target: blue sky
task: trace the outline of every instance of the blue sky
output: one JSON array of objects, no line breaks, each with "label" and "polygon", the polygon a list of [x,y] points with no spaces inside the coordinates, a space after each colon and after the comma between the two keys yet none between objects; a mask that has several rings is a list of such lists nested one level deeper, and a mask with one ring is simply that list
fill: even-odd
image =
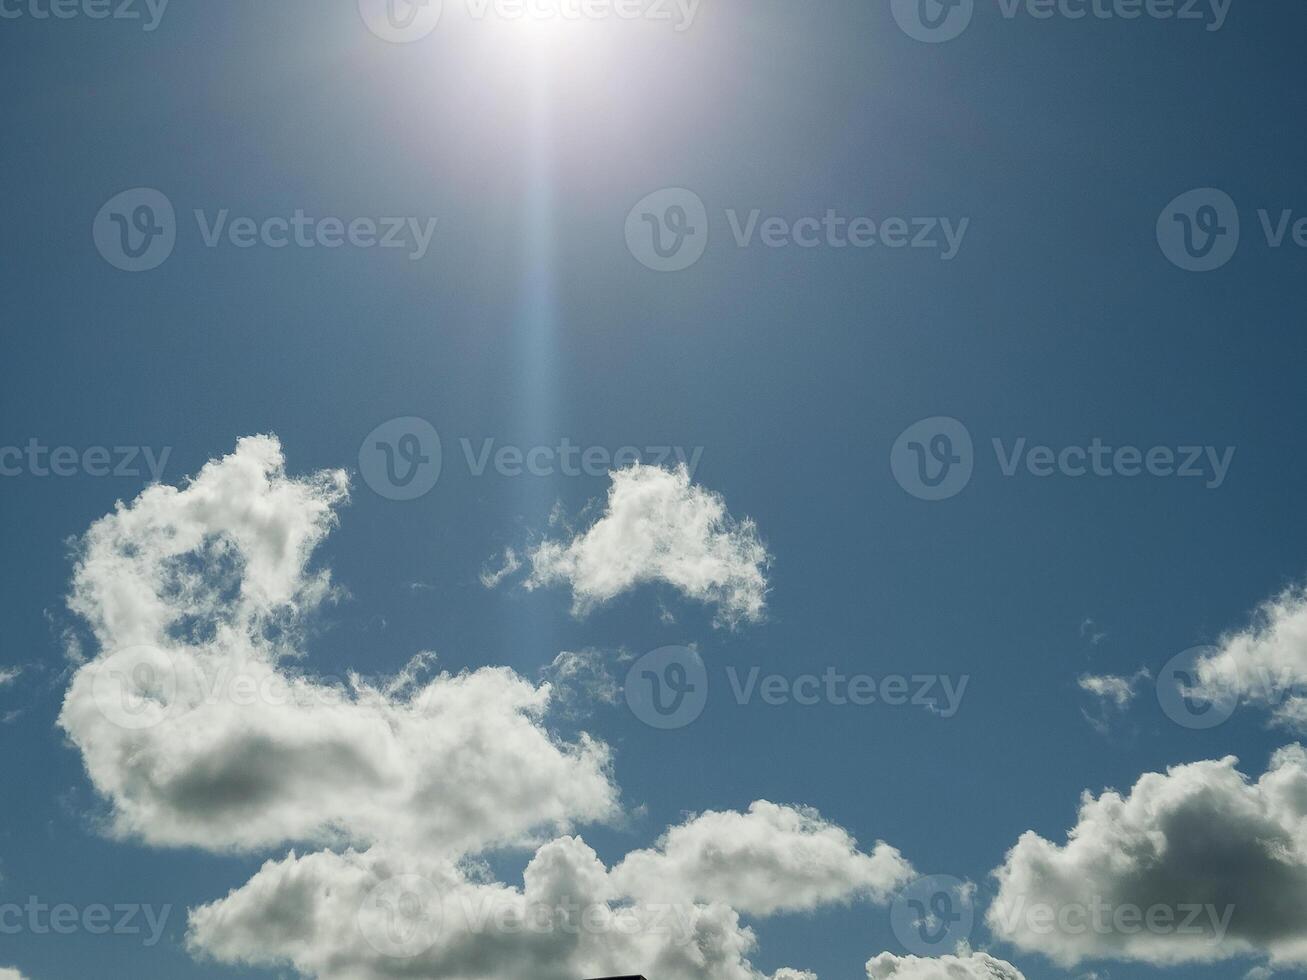
[{"label": "blue sky", "polygon": [[[307,669],[321,677],[399,672],[420,651],[435,651],[440,670],[506,666],[536,684],[561,651],[591,651],[619,684],[632,659],[666,646],[694,646],[706,664],[709,697],[692,725],[665,731],[583,689],[583,718],[555,718],[559,739],[583,729],[610,747],[622,814],[576,822],[608,867],[704,810],[745,811],[754,800],[814,807],[868,850],[884,840],[919,874],[948,875],[977,885],[972,945],[1015,965],[1026,978],[1241,977],[1266,956],[1174,967],[1089,954],[1073,965],[995,935],[982,921],[999,888],[991,874],[1027,830],[1061,846],[1085,790],[1128,792],[1143,773],[1234,755],[1255,781],[1294,735],[1262,705],[1242,704],[1224,724],[1201,732],[1173,723],[1148,679],[1136,680],[1132,702],[1108,711],[1077,679],[1084,676],[1153,679],[1180,652],[1246,628],[1257,605],[1303,581],[1298,536],[1307,466],[1296,451],[1306,347],[1300,342],[1304,254],[1293,223],[1307,215],[1300,76],[1306,10],[1235,0],[1222,15],[1198,3],[1195,18],[1047,17],[979,1],[961,34],[942,44],[902,30],[890,2],[701,2],[691,22],[604,19],[543,27],[476,17],[448,0],[439,24],[419,41],[388,43],[369,30],[356,4],[174,2],[143,20],[39,17],[48,8],[3,1],[5,374],[0,447],[73,447],[73,475],[41,475],[28,456],[1,456],[0,903],[145,904],[173,909],[157,944],[139,935],[0,934],[0,961],[29,979],[294,975],[291,966],[249,967],[195,957],[185,949],[186,913],[248,883],[266,860],[319,849],[311,840],[230,848],[164,844],[112,828],[113,800],[96,791],[81,747],[57,721],[75,673],[67,638],[76,636],[84,658],[98,655],[86,623],[67,607],[78,547],[73,542],[120,501],[132,501],[151,474],[142,455],[110,454],[134,475],[96,476],[83,454],[100,446],[168,451],[161,479],[175,487],[230,452],[241,437],[274,432],[291,480],[341,468],[350,474],[348,501],[309,567],[330,568],[341,595],[304,624]],[[489,589],[479,579],[510,548],[529,564],[541,540],[567,541],[601,518],[611,481],[602,466],[515,476],[513,461],[478,472],[475,457],[493,446],[652,449],[671,446],[695,459],[692,485],[715,492],[749,542],[750,519],[769,559],[765,614],[722,623],[720,596],[652,579],[577,611],[575,580],[526,588],[526,568]],[[872,956],[911,953],[892,929],[889,897],[746,919],[758,932],[752,965],[766,976],[791,965],[829,980],[863,977]],[[730,677],[842,674],[969,677],[959,710],[949,718],[915,705],[737,704]],[[1021,461],[1012,476],[1002,466],[1017,446],[1198,449],[1202,476],[1035,474]],[[393,419],[426,419],[440,436],[440,478],[417,500],[393,500],[360,470],[373,432]],[[175,245],[155,269],[127,273],[110,261],[113,218],[97,216],[119,193],[150,187],[174,208]],[[1211,187],[1229,196],[1241,228],[1238,250],[1208,273],[1169,262],[1179,195]],[[922,500],[902,434],[922,420],[956,419],[971,440],[970,481],[945,500]],[[246,216],[375,221],[375,247],[239,246],[204,234]],[[679,271],[658,272],[640,232],[650,213],[670,239],[689,203],[687,246],[703,255]],[[836,247],[819,219],[874,219],[876,244]],[[535,848],[487,848],[483,856],[500,880],[517,884]],[[894,247],[894,218],[941,246]],[[1232,234],[1224,197],[1199,196]],[[132,222],[141,197],[107,209]],[[1291,211],[1280,248],[1266,239]]]}]

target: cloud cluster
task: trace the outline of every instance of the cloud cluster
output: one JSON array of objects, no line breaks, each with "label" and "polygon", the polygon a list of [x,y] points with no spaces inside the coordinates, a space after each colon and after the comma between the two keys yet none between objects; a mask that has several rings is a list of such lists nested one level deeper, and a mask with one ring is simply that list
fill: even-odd
[{"label": "cloud cluster", "polygon": [[[375,848],[365,853],[323,853],[266,864],[250,883],[221,900],[191,913],[191,948],[230,964],[273,967],[289,964],[303,974],[327,980],[371,980],[401,976],[451,980],[495,980],[512,975],[555,980],[622,974],[635,968],[660,980],[766,980],[748,961],[757,939],[728,902],[695,900],[722,885],[714,880],[701,884],[687,879],[685,893],[659,887],[622,867],[609,871],[582,839],[565,836],[541,847],[527,866],[520,889],[485,879],[447,861]],[[789,845],[821,851],[806,838],[843,835],[808,812],[809,830],[763,842],[771,820],[752,816],[786,809],[758,803],[748,814],[727,814],[757,838],[768,853],[759,866],[739,872],[762,883],[768,865]],[[867,891],[830,869],[824,882],[819,871],[808,872],[808,888],[832,902]],[[770,980],[816,980],[814,974],[783,968]],[[782,881],[759,904],[780,908]]]},{"label": "cloud cluster", "polygon": [[76,671],[59,722],[83,756],[92,783],[112,803],[115,830],[157,845],[188,845],[214,850],[264,848],[284,842],[432,842],[455,853],[522,839],[540,827],[555,830],[611,817],[618,811],[607,747],[587,738],[562,744],[542,726],[551,694],[508,670],[492,668],[378,689],[354,677],[346,684],[326,683],[300,670],[298,623],[331,592],[329,574],[307,568],[311,554],[334,522],[333,509],[346,495],[344,475],[331,473],[300,480],[287,477],[279,444],[267,437],[242,440],[233,454],[209,465],[183,490],[157,485],[91,527],[84,539],[70,602],[93,626],[102,654]]},{"label": "cloud cluster", "polygon": [[969,952],[961,954],[929,958],[913,956],[898,956],[885,952],[867,962],[866,969],[869,980],[1025,980],[1024,976],[1014,965],[981,952]]},{"label": "cloud cluster", "polygon": [[579,615],[621,594],[646,583],[666,583],[691,599],[716,606],[718,621],[730,625],[763,619],[767,586],[765,573],[770,558],[751,519],[734,520],[720,495],[693,484],[684,465],[674,470],[637,464],[613,473],[606,510],[588,529],[565,540],[540,542],[528,554],[531,566],[527,589],[566,583],[573,592],[573,611]]},{"label": "cloud cluster", "polygon": [[[614,696],[592,654],[564,654],[537,685],[502,667],[433,676],[425,653],[389,681],[325,680],[309,670],[305,643],[313,611],[337,594],[328,570],[313,567],[313,554],[334,525],[349,488],[343,473],[288,477],[278,440],[256,436],[207,466],[183,488],[156,486],[93,525],[80,543],[69,603],[90,624],[95,640],[70,682],[59,721],[110,808],[111,831],[155,845],[253,851],[308,846],[267,862],[247,883],[191,913],[188,945],[195,955],[234,965],[288,966],[322,980],[422,977],[428,980],[476,980],[525,975],[551,980],[642,971],[661,980],[767,980],[749,961],[757,937],[742,919],[860,900],[884,903],[912,868],[885,843],[863,854],[849,834],[809,809],[756,802],[747,813],[709,812],[670,830],[652,850],[635,852],[610,870],[571,827],[611,819],[620,812],[607,746],[584,735],[565,742],[548,727],[560,689],[565,710],[579,697]],[[756,544],[754,578],[738,562],[756,540],[752,527],[730,523],[719,503],[673,474],[628,472],[609,515],[576,548],[582,583],[595,570],[584,556],[644,532],[616,527],[655,514],[659,573],[743,616],[761,612],[763,550]],[[535,848],[518,886],[496,881],[486,861],[506,845]],[[769,980],[816,980],[811,974],[786,968]],[[663,552],[689,542],[682,562]],[[688,520],[684,536],[670,525]]]},{"label": "cloud cluster", "polygon": [[1294,744],[1276,751],[1266,772],[1254,782],[1237,771],[1235,758],[1197,762],[1142,776],[1126,796],[1113,791],[1083,798],[1077,823],[1060,846],[1027,831],[995,873],[1000,889],[986,916],[993,934],[1022,950],[1041,953],[1067,967],[1095,958],[1127,960],[1163,965],[1216,961],[1242,955],[1266,954],[1274,965],[1307,965],[1307,922],[1300,913],[1307,901],[1307,749]]},{"label": "cloud cluster", "polygon": [[11,968],[6,968],[0,967],[0,980],[27,980],[18,970]]}]

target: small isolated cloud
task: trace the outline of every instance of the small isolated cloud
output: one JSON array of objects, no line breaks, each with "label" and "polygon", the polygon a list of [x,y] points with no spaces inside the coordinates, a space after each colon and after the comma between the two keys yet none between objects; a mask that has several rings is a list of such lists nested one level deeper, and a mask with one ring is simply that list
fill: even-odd
[{"label": "small isolated cloud", "polygon": [[654,849],[633,852],[612,872],[619,890],[650,902],[693,900],[726,904],[746,914],[770,915],[782,912],[810,911],[820,906],[860,899],[884,905],[893,893],[916,875],[897,849],[878,841],[870,853],[861,852],[847,831],[824,820],[815,810],[757,801],[746,812],[706,812],[666,832]]},{"label": "small isolated cloud", "polygon": [[1024,976],[1014,965],[981,952],[934,957],[900,956],[885,952],[867,962],[866,969],[869,980],[1025,980]]},{"label": "small isolated cloud", "polygon": [[612,473],[606,511],[587,529],[564,540],[545,540],[530,551],[531,572],[525,586],[530,589],[566,583],[573,591],[573,613],[583,615],[596,606],[646,583],[666,583],[691,599],[717,606],[718,622],[733,626],[743,621],[755,622],[763,619],[767,586],[765,571],[771,560],[752,520],[732,518],[721,496],[691,483],[685,466],[672,470],[638,464]]},{"label": "small isolated cloud", "polygon": [[1043,954],[1064,968],[1087,960],[1104,959],[1163,965],[1210,962],[1251,955],[1268,956],[1271,965],[1307,966],[1307,921],[1300,912],[1307,902],[1307,750],[1295,743],[1276,751],[1266,772],[1255,782],[1238,771],[1235,757],[1200,762],[1143,775],[1127,795],[1112,790],[1082,799],[1078,820],[1062,846],[1027,831],[994,874],[1000,887],[986,917],[993,934],[1023,951]]},{"label": "small isolated cloud", "polygon": [[1299,587],[1284,592],[1261,605],[1246,628],[1223,636],[1212,653],[1198,661],[1194,666],[1195,680],[1190,692],[1216,702],[1230,698],[1268,709],[1275,724],[1299,732],[1307,732],[1307,588]]},{"label": "small isolated cloud", "polygon": [[563,713],[572,717],[583,717],[592,706],[599,704],[609,705],[618,703],[621,693],[619,683],[609,670],[606,656],[598,650],[566,651],[559,654],[552,663],[541,671],[542,678],[549,684],[554,702]]},{"label": "small isolated cloud", "polygon": [[0,980],[28,980],[21,972],[14,968],[8,968],[0,967]]},{"label": "small isolated cloud", "polygon": [[[0,691],[13,686],[23,674],[23,667],[14,667],[10,668],[0,668]],[[11,709],[0,712],[0,724],[8,725],[14,723],[23,715],[23,709]],[[0,980],[5,980],[3,973],[0,973]]]},{"label": "small isolated cloud", "polygon": [[1078,688],[1096,699],[1096,713],[1082,709],[1082,714],[1092,727],[1105,734],[1109,731],[1113,716],[1123,713],[1136,698],[1143,683],[1151,679],[1151,674],[1146,668],[1142,668],[1132,676],[1102,675],[1083,675],[1078,678]]},{"label": "small isolated cloud", "polygon": [[497,567],[488,566],[481,571],[480,578],[481,584],[488,589],[493,589],[497,587],[506,579],[517,573],[522,568],[522,562],[513,548],[506,548]]},{"label": "small isolated cloud", "polygon": [[1151,678],[1150,672],[1145,668],[1141,668],[1137,673],[1129,677],[1110,675],[1082,675],[1078,680],[1078,684],[1081,689],[1118,710],[1123,710],[1129,706],[1137,695],[1140,683]]},{"label": "small isolated cloud", "polygon": [[1108,635],[1106,631],[1101,630],[1096,622],[1091,618],[1085,618],[1082,622],[1079,630],[1081,638],[1087,640],[1091,646],[1098,646]]}]

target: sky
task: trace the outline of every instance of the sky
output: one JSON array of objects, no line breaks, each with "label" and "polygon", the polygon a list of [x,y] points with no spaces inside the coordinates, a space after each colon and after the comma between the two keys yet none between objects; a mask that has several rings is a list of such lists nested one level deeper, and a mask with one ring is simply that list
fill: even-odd
[{"label": "sky", "polygon": [[1300,442],[1307,213],[1301,6],[1230,0],[831,0],[825,3],[630,0],[249,2],[0,0],[5,385],[0,394],[0,978],[575,978],[643,972],[651,980],[1135,980],[1293,977],[1307,971],[1307,610]]}]

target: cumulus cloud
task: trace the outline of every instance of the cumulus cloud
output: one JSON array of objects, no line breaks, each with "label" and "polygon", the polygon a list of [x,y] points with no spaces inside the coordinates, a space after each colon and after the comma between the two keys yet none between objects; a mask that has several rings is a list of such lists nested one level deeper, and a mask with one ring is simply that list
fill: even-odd
[{"label": "cumulus cloud", "polygon": [[718,621],[728,625],[761,620],[764,614],[769,556],[751,519],[734,520],[721,496],[692,483],[684,465],[674,470],[637,464],[611,474],[612,482],[604,514],[587,529],[564,540],[546,540],[529,551],[531,571],[525,585],[530,589],[566,583],[573,592],[573,611],[580,616],[599,604],[646,583],[666,583],[689,598],[717,606]]},{"label": "cumulus cloud", "polygon": [[6,968],[0,967],[0,980],[28,980],[25,976],[16,969],[12,968]]},{"label": "cumulus cloud", "polygon": [[1014,965],[981,952],[974,952],[936,957],[898,956],[887,952],[873,958],[866,965],[868,980],[1025,980],[1024,976]]},{"label": "cumulus cloud", "polygon": [[1212,652],[1196,662],[1194,683],[1189,692],[1214,701],[1231,698],[1268,708],[1275,722],[1294,731],[1307,732],[1307,588],[1289,589],[1261,605],[1246,628],[1223,636]]},{"label": "cumulus cloud", "polygon": [[1197,762],[1142,776],[1127,795],[1112,791],[1082,798],[1078,821],[1062,846],[1027,831],[994,873],[1000,889],[986,916],[992,932],[1022,950],[1042,953],[1065,967],[1092,959],[1128,960],[1161,965],[1218,961],[1241,955],[1265,955],[1273,965],[1307,965],[1307,924],[1300,912],[1307,900],[1307,750],[1295,743],[1276,751],[1266,772],[1254,782],[1238,771],[1236,758]]},{"label": "cumulus cloud", "polygon": [[312,553],[330,529],[347,492],[344,474],[327,472],[299,480],[286,476],[281,447],[273,437],[242,439],[233,455],[207,465],[184,490],[156,485],[92,526],[82,543],[69,604],[92,625],[101,654],[76,671],[59,722],[80,752],[93,785],[111,802],[113,830],[159,845],[187,845],[216,850],[264,848],[284,842],[433,842],[456,853],[612,817],[618,809],[607,747],[584,736],[574,743],[559,742],[544,726],[551,693],[506,669],[493,668],[375,687],[355,677],[334,684],[302,670],[303,618],[333,593],[329,573],[308,568]]},{"label": "cumulus cloud", "polygon": [[[14,667],[12,668],[0,668],[0,690],[16,682],[23,672],[21,667]],[[4,980],[1,976],[0,980]]]},{"label": "cumulus cloud", "polygon": [[[732,908],[719,904],[648,905],[621,901],[608,871],[583,840],[567,836],[541,847],[526,868],[521,888],[476,879],[452,864],[382,851],[323,853],[266,864],[250,883],[220,901],[191,912],[189,942],[192,949],[228,964],[271,967],[286,965],[320,980],[377,980],[396,977],[421,977],[425,980],[496,980],[525,975],[542,980],[573,980],[585,976],[623,975],[635,969],[660,980],[765,980],[748,960],[757,938]],[[772,980],[812,978],[797,971],[780,971]]]},{"label": "cumulus cloud", "polygon": [[783,912],[810,911],[820,906],[860,899],[882,903],[916,875],[897,849],[878,841],[870,854],[859,851],[856,841],[843,829],[826,821],[814,810],[757,801],[745,813],[708,811],[668,831],[652,850],[634,851],[614,870],[613,879],[624,894],[655,902],[692,900],[726,904],[746,914],[765,916]]}]

